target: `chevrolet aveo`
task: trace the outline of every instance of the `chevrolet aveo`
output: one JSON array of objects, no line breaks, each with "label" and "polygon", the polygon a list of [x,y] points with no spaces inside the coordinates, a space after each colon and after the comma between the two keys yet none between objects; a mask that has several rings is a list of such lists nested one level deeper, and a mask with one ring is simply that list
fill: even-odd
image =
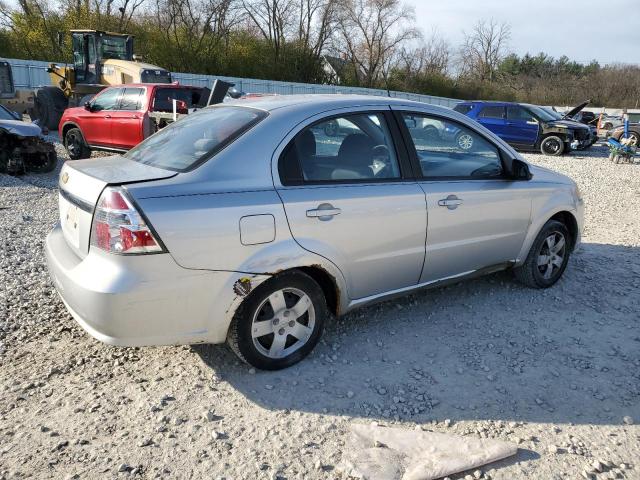
[{"label": "chevrolet aveo", "polygon": [[[504,269],[512,269],[517,279],[533,288],[548,288],[560,279],[579,240],[583,221],[583,202],[576,184],[565,176],[528,164],[511,147],[477,123],[452,110],[402,100],[360,96],[280,96],[206,108],[158,132],[124,155],[67,162],[61,171],[59,197],[60,220],[46,239],[46,254],[51,278],[70,313],[93,337],[112,345],[131,346],[227,342],[244,361],[263,370],[284,368],[304,358],[318,342],[327,318],[388,297]],[[462,149],[456,141],[461,131],[472,146]],[[441,129],[424,128],[437,122]]]}]

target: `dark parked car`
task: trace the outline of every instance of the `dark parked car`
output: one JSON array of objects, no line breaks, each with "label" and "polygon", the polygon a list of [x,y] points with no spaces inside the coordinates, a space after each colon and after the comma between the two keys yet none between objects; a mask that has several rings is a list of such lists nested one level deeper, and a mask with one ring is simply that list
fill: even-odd
[{"label": "dark parked car", "polygon": [[534,105],[504,102],[470,101],[459,104],[453,109],[474,119],[518,150],[527,151],[540,151],[544,154],[551,155],[560,155],[572,149],[586,148],[593,143],[592,133],[589,127],[581,123],[570,120],[561,119],[542,108]]}]

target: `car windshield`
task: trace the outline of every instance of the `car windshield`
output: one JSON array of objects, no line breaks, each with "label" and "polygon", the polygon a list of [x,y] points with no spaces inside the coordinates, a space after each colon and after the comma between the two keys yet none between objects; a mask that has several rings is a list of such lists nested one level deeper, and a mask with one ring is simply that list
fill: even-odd
[{"label": "car windshield", "polygon": [[216,153],[236,139],[265,117],[267,113],[263,111],[246,107],[227,106],[207,108],[193,113],[159,131],[128,152],[125,157],[137,162],[174,171],[183,172],[195,167],[210,158]]},{"label": "car windshield", "polygon": [[558,119],[553,115],[541,107],[536,106],[532,105],[528,105],[524,107],[527,109],[535,116],[540,120],[545,121],[553,121]]},{"label": "car windshield", "polygon": [[0,106],[0,120],[17,120],[11,113],[2,106]]},{"label": "car windshield", "polygon": [[101,56],[102,59],[110,59],[129,60],[127,50],[127,37],[111,36],[102,36],[100,40]]},{"label": "car windshield", "polygon": [[562,114],[561,114],[558,112],[549,107],[539,107],[550,115],[554,117],[554,119],[559,120],[560,120],[563,118]]}]

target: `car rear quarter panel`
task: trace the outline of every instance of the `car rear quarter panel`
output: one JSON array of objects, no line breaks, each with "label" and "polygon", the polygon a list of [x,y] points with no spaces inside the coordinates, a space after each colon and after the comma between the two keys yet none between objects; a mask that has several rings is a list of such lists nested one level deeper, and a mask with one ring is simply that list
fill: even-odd
[{"label": "car rear quarter panel", "polygon": [[[340,308],[346,308],[348,301],[345,280],[338,267],[325,258],[307,251],[298,245],[291,235],[282,203],[274,189],[258,191],[217,193],[156,198],[145,198],[137,200],[142,210],[177,263],[184,268],[215,271],[241,272],[253,275],[273,275],[290,268],[313,267],[322,269],[332,278],[339,292],[345,292],[340,297]],[[272,215],[274,220],[273,241],[252,245],[243,244],[241,240],[241,218],[256,215]]]}]

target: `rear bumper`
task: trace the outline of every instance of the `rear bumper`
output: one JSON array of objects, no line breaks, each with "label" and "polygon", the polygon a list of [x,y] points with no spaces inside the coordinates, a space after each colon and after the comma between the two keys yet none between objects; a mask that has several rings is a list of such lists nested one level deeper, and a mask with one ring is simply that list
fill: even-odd
[{"label": "rear bumper", "polygon": [[228,327],[234,312],[241,300],[233,291],[233,283],[245,275],[232,272],[217,272],[185,269],[176,264],[169,254],[122,256],[105,253],[93,248],[83,260],[71,250],[64,238],[61,227],[57,224],[47,237],[45,251],[50,276],[66,307],[79,324],[96,339],[112,345],[125,346],[144,346],[201,343],[221,343],[225,341]]}]

